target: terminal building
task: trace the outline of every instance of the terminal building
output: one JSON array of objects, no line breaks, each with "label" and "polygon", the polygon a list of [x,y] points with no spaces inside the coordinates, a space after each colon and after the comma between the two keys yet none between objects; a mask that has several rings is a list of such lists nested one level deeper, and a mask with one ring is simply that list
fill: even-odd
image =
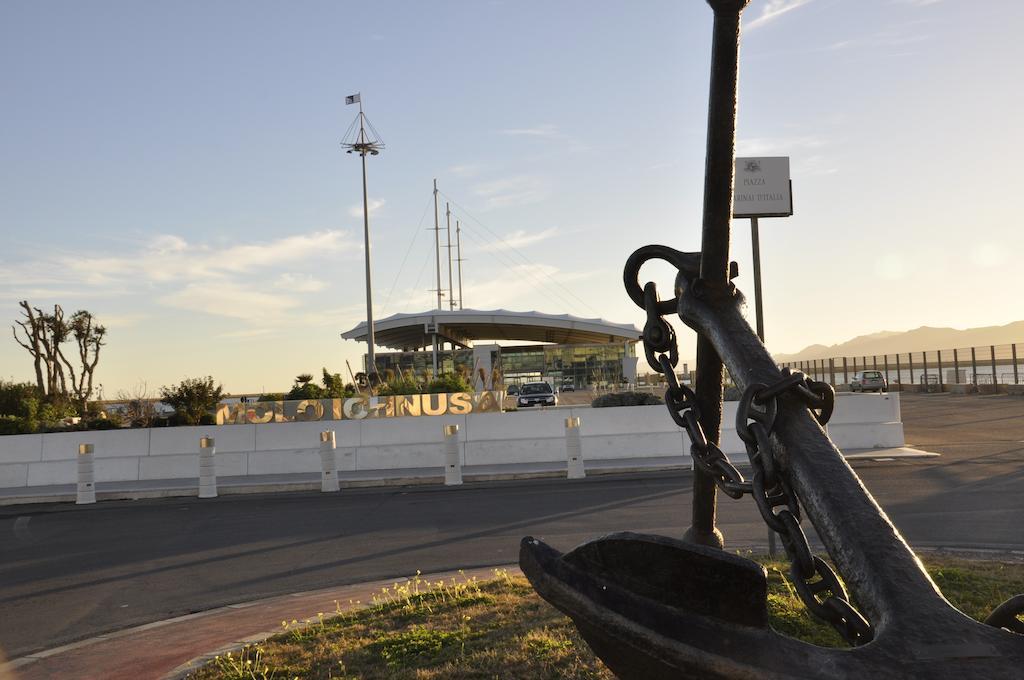
[{"label": "terminal building", "polygon": [[[416,375],[462,372],[473,376],[477,389],[501,389],[501,384],[491,385],[492,376],[499,376],[504,386],[547,379],[557,387],[589,388],[614,386],[624,382],[635,383],[637,371],[636,344],[642,332],[633,325],[571,316],[501,310],[448,310],[438,309],[415,314],[397,314],[374,322],[375,345],[396,351],[375,353],[376,370],[382,374],[392,371],[399,374],[411,369]],[[367,342],[367,324],[363,322],[340,336],[345,339]]]}]

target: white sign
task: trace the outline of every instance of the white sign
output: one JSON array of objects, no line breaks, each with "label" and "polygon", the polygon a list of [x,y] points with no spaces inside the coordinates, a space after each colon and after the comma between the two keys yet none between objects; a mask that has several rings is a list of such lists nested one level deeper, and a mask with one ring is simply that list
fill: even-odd
[{"label": "white sign", "polygon": [[735,181],[733,203],[733,217],[776,217],[792,215],[792,204],[789,157],[769,157],[751,158],[735,158]]}]

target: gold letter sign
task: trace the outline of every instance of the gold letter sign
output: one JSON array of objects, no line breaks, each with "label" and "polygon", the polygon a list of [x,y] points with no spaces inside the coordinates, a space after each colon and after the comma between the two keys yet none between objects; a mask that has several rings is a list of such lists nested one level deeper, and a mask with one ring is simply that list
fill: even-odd
[{"label": "gold letter sign", "polygon": [[286,422],[397,417],[410,416],[464,415],[473,412],[502,412],[504,391],[484,391],[475,393],[404,395],[380,397],[357,397],[345,399],[296,400],[230,404],[218,405],[216,416],[216,424],[258,424],[274,422]]}]

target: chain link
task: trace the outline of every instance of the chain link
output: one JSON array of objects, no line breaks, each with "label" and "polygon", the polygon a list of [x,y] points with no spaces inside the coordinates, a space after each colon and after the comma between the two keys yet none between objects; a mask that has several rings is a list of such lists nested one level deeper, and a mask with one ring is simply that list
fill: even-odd
[{"label": "chain link", "polygon": [[791,564],[791,574],[797,593],[811,613],[831,624],[846,641],[853,645],[864,644],[872,639],[873,631],[870,625],[850,603],[847,592],[835,573],[826,562],[813,554],[801,526],[798,500],[789,483],[787,474],[779,466],[772,453],[770,434],[774,427],[778,408],[778,396],[792,394],[809,409],[822,427],[827,423],[834,406],[834,392],[829,384],[810,380],[801,373],[784,369],[781,379],[771,386],[760,383],[750,384],[741,398],[737,410],[737,431],[744,443],[753,471],[753,496],[765,523],[779,534]]},{"label": "chain link", "polygon": [[644,308],[647,317],[643,332],[646,358],[651,368],[666,378],[665,404],[673,421],[686,432],[690,441],[690,453],[696,467],[711,477],[722,492],[735,499],[751,493],[765,523],[780,536],[791,564],[791,573],[797,593],[810,612],[831,624],[849,644],[858,645],[871,641],[873,628],[849,602],[848,594],[836,574],[826,562],[813,554],[801,526],[799,503],[786,474],[773,455],[770,436],[776,424],[779,396],[792,395],[808,408],[821,426],[826,426],[834,408],[834,391],[830,384],[811,380],[801,373],[783,369],[781,378],[771,386],[757,382],[748,386],[738,404],[736,430],[744,444],[753,472],[748,482],[716,444],[709,442],[700,424],[700,414],[695,394],[689,386],[679,383],[675,370],[678,363],[678,348],[675,332],[662,316],[676,301],[659,301],[655,282],[649,282],[640,290],[635,277],[643,260],[658,258],[674,262],[685,254],[660,247],[649,247],[635,253],[626,269],[627,289],[636,303]]},{"label": "chain link", "polygon": [[[669,413],[674,422],[686,432],[691,444],[690,453],[696,467],[711,477],[722,492],[735,499],[753,491],[751,483],[747,481],[716,444],[709,442],[699,421],[700,415],[696,402],[696,396],[689,386],[679,383],[674,369],[678,362],[678,350],[674,332],[660,314],[656,286],[652,281],[643,288],[643,298],[647,319],[643,334],[648,362],[655,371],[664,375],[667,387],[664,399]],[[653,340],[648,346],[648,337]]]}]

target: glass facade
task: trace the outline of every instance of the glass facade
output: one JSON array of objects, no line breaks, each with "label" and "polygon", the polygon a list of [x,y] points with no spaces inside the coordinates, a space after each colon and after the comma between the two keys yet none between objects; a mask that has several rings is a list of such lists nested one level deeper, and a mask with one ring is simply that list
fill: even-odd
[{"label": "glass facade", "polygon": [[[537,345],[503,346],[492,352],[492,366],[500,371],[506,385],[549,379],[557,386],[570,385],[578,389],[619,385],[623,377],[623,358],[636,356],[636,342],[559,345]],[[410,370],[419,377],[432,370],[432,351],[380,353],[375,355],[378,367],[383,372],[392,371],[396,374]],[[463,372],[468,375],[473,369],[473,349],[439,350],[438,357],[440,372]]]},{"label": "glass facade", "polygon": [[[433,356],[431,350],[421,351],[395,352],[389,353],[375,353],[375,359],[378,370],[385,374],[392,370],[395,375],[403,374],[411,370],[416,377],[425,375],[433,371]],[[474,363],[472,347],[467,349],[445,350],[438,350],[438,359],[439,373],[463,373],[467,375],[472,371]],[[364,355],[364,366],[366,361]]]}]

